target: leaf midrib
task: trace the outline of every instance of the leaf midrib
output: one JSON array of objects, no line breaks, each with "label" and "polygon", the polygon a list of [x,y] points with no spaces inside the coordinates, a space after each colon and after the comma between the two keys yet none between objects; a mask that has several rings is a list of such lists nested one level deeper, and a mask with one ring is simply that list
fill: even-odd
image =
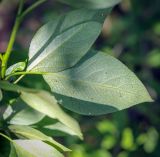
[{"label": "leaf midrib", "polygon": [[75,82],[79,82],[85,84],[90,84],[92,87],[94,85],[99,87],[100,88],[104,88],[102,89],[106,88],[109,88],[113,90],[118,90],[120,91],[116,91],[114,92],[119,92],[132,95],[135,95],[135,93],[128,91],[124,91],[120,88],[112,86],[107,84],[103,84],[94,82],[92,83],[88,81],[80,80],[77,79],[77,80],[69,78],[69,77],[62,75],[56,74],[58,73],[52,73],[52,75],[56,75],[57,77],[67,79],[65,80],[70,80]]}]

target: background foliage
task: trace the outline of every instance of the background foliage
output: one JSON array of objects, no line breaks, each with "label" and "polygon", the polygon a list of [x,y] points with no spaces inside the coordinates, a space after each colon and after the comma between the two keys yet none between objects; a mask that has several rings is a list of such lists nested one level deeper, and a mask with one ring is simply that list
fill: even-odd
[{"label": "background foliage", "polygon": [[[66,154],[66,156],[77,157],[133,157],[137,156],[144,157],[159,157],[160,153],[160,121],[159,117],[160,113],[159,105],[160,101],[160,35],[160,24],[159,20],[160,14],[159,10],[160,2],[159,0],[140,0],[142,1],[134,0],[124,0],[121,4],[115,7],[111,15],[106,21],[101,35],[96,42],[96,49],[101,50],[112,55],[120,59],[136,73],[146,86],[155,101],[154,103],[142,104],[120,112],[107,115],[108,116],[94,117],[81,116],[73,115],[79,120],[85,136],[82,142],[71,137],[59,139],[59,140],[72,148],[74,150],[70,154]],[[71,8],[65,5],[61,5],[53,1],[51,1],[46,3],[38,9],[32,13],[32,16],[28,16],[23,24],[17,39],[14,53],[13,53],[11,65],[16,61],[23,60],[27,54],[30,41],[33,36],[33,34],[43,23],[47,22],[50,17],[55,18],[61,13],[68,12]],[[17,1],[4,0],[4,1],[0,6],[0,52],[4,52],[9,37],[9,33],[12,26],[17,5]],[[33,84],[36,88],[40,88],[50,89],[47,85],[43,83],[41,77],[36,76],[37,81]],[[6,141],[0,137],[0,156],[4,156],[5,149],[10,149],[5,146]],[[24,85],[33,86],[32,82],[36,79],[31,76],[27,76],[22,83]],[[29,0],[28,5],[32,2]],[[57,8],[54,11],[53,8]],[[28,81],[29,78],[32,81]]]}]

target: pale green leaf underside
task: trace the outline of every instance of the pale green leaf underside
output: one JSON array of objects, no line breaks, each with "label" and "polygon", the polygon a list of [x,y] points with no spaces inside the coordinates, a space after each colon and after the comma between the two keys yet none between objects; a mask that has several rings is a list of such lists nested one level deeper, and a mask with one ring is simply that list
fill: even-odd
[{"label": "pale green leaf underside", "polygon": [[11,156],[10,154],[10,157],[15,157],[16,154],[16,157],[65,157],[53,147],[41,141],[37,140],[13,140],[12,145],[13,145],[12,152],[13,155]]},{"label": "pale green leaf underside", "polygon": [[31,108],[27,107],[28,108],[23,109],[15,114],[14,114],[12,118],[10,119],[9,124],[25,125],[30,125],[35,124],[37,123],[45,117],[45,115],[40,113],[41,112],[38,112],[35,110]]},{"label": "pale green leaf underside", "polygon": [[78,123],[73,118],[68,115],[61,109],[57,103],[57,100],[49,93],[44,91],[40,91],[27,88],[13,84],[9,83],[5,81],[0,81],[0,87],[5,90],[10,91],[17,92],[21,93],[21,97],[24,102],[31,107],[36,110],[50,117],[51,118],[59,120],[62,123],[74,131],[74,135],[79,136],[82,140],[83,136]]},{"label": "pale green leaf underside", "polygon": [[52,72],[58,72],[73,66],[85,55],[99,35],[101,31],[104,20],[106,16],[109,12],[109,10],[92,10],[80,9],[82,10],[77,10],[69,13],[64,16],[61,16],[54,20],[41,27],[34,37],[31,43],[29,51],[29,64],[27,70],[29,71]]},{"label": "pale green leaf underside", "polygon": [[44,142],[46,142],[57,149],[61,151],[70,151],[69,149],[62,145],[57,142],[50,137],[37,130],[33,128],[28,126],[18,125],[10,125],[9,127],[10,131],[11,131],[19,137],[21,138],[28,139],[36,140],[40,140]]},{"label": "pale green leaf underside", "polygon": [[55,122],[57,123],[50,124],[46,124],[38,126],[38,130],[39,129],[45,132],[51,136],[57,136],[55,133],[55,132],[58,133],[58,136],[63,134],[64,135],[69,134],[67,135],[75,136],[75,132],[73,130],[62,123],[60,122]]},{"label": "pale green leaf underside", "polygon": [[51,95],[47,92],[43,91],[39,91],[41,92],[33,93],[22,92],[21,95],[22,100],[25,102],[30,106],[36,110],[54,119],[57,119],[65,125],[74,131],[75,135],[80,136],[78,137],[82,138],[82,134],[80,130],[80,128],[77,122],[63,111],[59,106],[57,103],[56,99]]},{"label": "pale green leaf underside", "polygon": [[[20,125],[32,125],[37,123],[42,120],[45,116],[45,115],[41,113],[36,110],[35,110],[26,104],[21,100],[19,99],[17,102],[12,105],[12,108],[10,107],[12,111],[12,115],[8,122],[9,124]],[[7,110],[6,111],[7,113]]]},{"label": "pale green leaf underside", "polygon": [[95,9],[106,8],[112,7],[120,2],[122,0],[82,0],[78,1],[72,0],[57,0],[59,1],[67,4],[73,6],[81,8],[91,8]]},{"label": "pale green leaf underside", "polygon": [[152,101],[147,91],[141,81],[136,77],[134,73],[129,70],[126,66],[119,61],[113,57],[108,55],[101,52],[97,52],[93,51],[88,53],[76,66],[70,69],[58,73],[54,73],[50,75],[44,75],[44,78],[51,88],[52,92],[54,92],[61,95],[57,95],[57,98],[62,105],[71,110],[77,112],[81,114],[93,115],[104,114],[124,109],[132,106],[139,103],[150,101]]}]

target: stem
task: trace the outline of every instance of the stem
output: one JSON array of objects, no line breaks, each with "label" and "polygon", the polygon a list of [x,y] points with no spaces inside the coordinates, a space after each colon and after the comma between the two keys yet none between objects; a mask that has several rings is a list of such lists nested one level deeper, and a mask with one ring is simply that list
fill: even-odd
[{"label": "stem", "polygon": [[15,80],[13,84],[17,84],[25,75],[21,75],[17,80]]},{"label": "stem", "polygon": [[6,52],[3,57],[2,63],[2,67],[1,74],[2,79],[4,79],[7,67],[8,61],[12,51],[13,46],[15,41],[16,35],[20,25],[21,21],[20,15],[23,9],[24,1],[25,0],[21,0],[19,6],[18,12],[16,17],[15,24],[14,24],[12,32],[10,38]]},{"label": "stem", "polygon": [[1,136],[10,141],[11,142],[13,141],[7,136],[1,133],[0,132],[0,136]]},{"label": "stem", "polygon": [[29,72],[25,71],[27,72],[17,72],[9,75],[4,79],[7,80],[10,78],[10,77],[18,75],[23,75],[21,76],[26,75],[41,75],[48,74],[50,73],[42,72]]},{"label": "stem", "polygon": [[23,19],[26,15],[32,11],[37,7],[43,3],[47,1],[48,0],[40,0],[38,1],[33,4],[27,9],[22,13],[21,18]]}]

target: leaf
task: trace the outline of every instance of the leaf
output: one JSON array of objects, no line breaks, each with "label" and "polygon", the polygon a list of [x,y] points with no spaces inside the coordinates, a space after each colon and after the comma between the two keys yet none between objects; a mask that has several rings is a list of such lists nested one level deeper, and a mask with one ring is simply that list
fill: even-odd
[{"label": "leaf", "polygon": [[74,134],[78,136],[82,139],[83,138],[82,135],[79,125],[75,120],[68,115],[61,109],[57,103],[56,98],[55,100],[54,96],[50,95],[50,93],[43,91],[36,90],[27,88],[13,84],[10,83],[5,81],[0,81],[0,85],[2,89],[4,89],[8,91],[18,92],[21,93],[21,97],[24,102],[31,107],[36,110],[54,119],[57,119],[65,125],[71,129],[76,133]]},{"label": "leaf", "polygon": [[101,52],[91,51],[74,67],[70,69],[66,70],[62,72],[50,74],[48,75],[44,75],[44,78],[51,88],[52,92],[59,94],[56,98],[60,100],[59,102],[65,107],[73,111],[81,114],[92,115],[96,115],[105,114],[113,112],[127,108],[139,103],[152,101],[146,89],[141,82],[126,66],[116,59],[108,55]]},{"label": "leaf", "polygon": [[11,145],[11,149],[9,157],[17,157],[16,151],[12,143],[9,145]]},{"label": "leaf", "polygon": [[1,89],[0,90],[0,101],[1,101],[3,97]]},{"label": "leaf", "polygon": [[65,3],[72,6],[82,8],[89,8],[96,9],[105,8],[109,8],[114,6],[120,2],[122,0],[83,0],[79,1],[71,0],[57,0],[63,3]]},{"label": "leaf", "polygon": [[32,93],[35,92],[35,93],[39,90],[33,89],[32,89],[24,87],[14,84],[10,83],[6,81],[0,81],[0,88],[4,90],[12,92],[16,92],[20,93],[21,91],[32,92]]},{"label": "leaf", "polygon": [[40,140],[49,144],[57,149],[61,151],[70,151],[70,150],[57,142],[51,138],[52,137],[47,136],[41,132],[33,128],[28,126],[18,125],[10,125],[9,127],[10,131],[17,135],[18,137],[28,139],[36,140]]},{"label": "leaf", "polygon": [[54,119],[57,119],[65,125],[71,129],[76,133],[74,134],[78,136],[82,139],[83,137],[78,123],[72,118],[68,115],[61,109],[57,103],[56,99],[50,93],[43,91],[36,90],[27,88],[13,84],[10,83],[5,81],[0,81],[0,86],[4,89],[8,91],[18,92],[21,93],[21,97],[24,102],[31,107],[36,110]]},{"label": "leaf", "polygon": [[56,19],[51,21],[45,25],[41,27],[34,37],[31,43],[29,51],[29,60],[28,71],[53,72],[58,72],[73,66],[85,55],[99,35],[101,31],[103,22],[104,22],[106,16],[109,12],[109,10],[92,10],[80,9],[82,10],[77,10],[69,13]]},{"label": "leaf", "polygon": [[17,157],[64,157],[63,155],[54,148],[51,146],[41,141],[37,140],[13,140],[13,143],[12,143],[16,151],[16,153]]},{"label": "leaf", "polygon": [[55,100],[54,96],[50,95],[50,93],[43,91],[39,91],[41,92],[33,93],[22,92],[21,96],[22,100],[28,104],[30,106],[36,110],[54,119],[57,119],[65,125],[74,131],[76,135],[80,137],[82,140],[82,134],[80,130],[80,128],[77,122],[63,111],[59,106],[57,103],[56,98]]},{"label": "leaf", "polygon": [[45,115],[37,111],[30,107],[21,100],[19,99],[17,102],[12,105],[12,115],[9,119],[8,122],[9,124],[24,125],[32,125],[37,123],[42,120],[45,116]]},{"label": "leaf", "polygon": [[9,75],[16,72],[25,70],[26,64],[25,62],[19,62],[9,67],[6,72],[6,75]]},{"label": "leaf", "polygon": [[75,136],[76,135],[74,131],[73,130],[62,123],[56,120],[54,120],[48,117],[45,117],[44,119],[37,124],[36,123],[36,128],[49,136],[66,136],[66,134],[73,136]]}]

